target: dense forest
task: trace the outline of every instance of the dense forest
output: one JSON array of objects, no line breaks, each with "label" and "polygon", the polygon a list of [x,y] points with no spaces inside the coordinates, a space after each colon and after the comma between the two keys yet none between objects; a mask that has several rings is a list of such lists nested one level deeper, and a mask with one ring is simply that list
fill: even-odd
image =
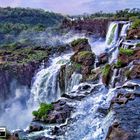
[{"label": "dense forest", "polygon": [[[62,21],[64,17],[60,14],[45,11],[41,9],[22,8],[12,8],[9,7],[5,8],[0,8],[0,39],[1,37],[0,44],[2,44],[13,43],[15,39],[22,31],[31,32],[36,32],[45,31],[46,28],[55,27],[59,25]],[[22,41],[23,43],[23,40]],[[24,41],[25,43],[25,40]]]},{"label": "dense forest", "polygon": [[72,18],[76,19],[76,21],[81,20],[103,19],[120,20],[129,20],[133,21],[132,29],[133,28],[137,28],[140,24],[140,9],[136,8],[132,9],[127,9],[116,11],[116,13],[105,13],[101,11],[93,14],[87,14],[76,16],[66,16],[59,14],[51,12],[46,11],[41,9],[21,8],[12,8],[8,7],[6,8],[0,8],[0,45],[1,47],[6,45],[11,46],[15,45],[14,46],[18,43],[24,44],[24,46],[28,45],[32,45],[37,44],[33,41],[37,42],[38,41],[41,45],[40,40],[41,38],[42,40],[45,35],[46,37],[42,42],[46,41],[47,36],[52,36],[49,34],[57,34],[63,31],[58,28],[62,26],[59,26],[63,23],[64,19],[67,19],[70,23]]}]

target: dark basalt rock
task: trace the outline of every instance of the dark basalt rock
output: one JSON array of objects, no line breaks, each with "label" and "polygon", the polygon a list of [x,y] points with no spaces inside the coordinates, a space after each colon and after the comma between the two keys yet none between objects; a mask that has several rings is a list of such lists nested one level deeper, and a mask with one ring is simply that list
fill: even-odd
[{"label": "dark basalt rock", "polygon": [[[111,109],[112,110],[115,112],[115,120],[116,120],[120,123],[116,125],[116,124],[110,127],[106,140],[138,140],[138,139],[140,135],[140,130],[139,132],[140,124],[140,120],[139,122],[140,116],[140,97],[138,96],[134,96],[134,94],[132,93],[129,93],[125,94],[118,94],[116,103],[113,103]],[[121,100],[124,98],[125,98],[125,100]]]},{"label": "dark basalt rock", "polygon": [[65,101],[61,100],[60,100],[57,102],[53,103],[53,108],[52,110],[48,112],[47,117],[40,120],[39,120],[38,119],[34,121],[40,121],[48,124],[57,123],[63,123],[65,122],[68,117],[69,119],[72,109],[72,107],[68,106],[70,105],[67,105]]},{"label": "dark basalt rock", "polygon": [[98,65],[104,64],[108,62],[108,54],[107,53],[103,53],[99,55],[99,61]]},{"label": "dark basalt rock", "polygon": [[135,38],[139,39],[140,37],[140,29],[139,28],[137,29],[130,29],[127,34],[127,38],[130,39],[135,39]]},{"label": "dark basalt rock", "polygon": [[36,140],[58,140],[55,138],[51,138],[43,136],[35,139]]},{"label": "dark basalt rock", "polygon": [[83,20],[81,19],[73,21],[66,19],[65,19],[62,24],[62,28],[61,26],[62,30],[64,28],[65,30],[65,28],[70,30],[74,30],[75,32],[82,33],[86,33],[88,35],[94,35],[96,37],[105,37],[106,35],[107,30],[108,26],[108,25],[110,21],[109,19],[85,19]]},{"label": "dark basalt rock", "polygon": [[107,140],[131,140],[129,139],[130,135],[130,134],[125,131],[121,128],[120,129],[119,124],[120,123],[116,122],[111,126],[109,128],[108,133],[106,139]]},{"label": "dark basalt rock", "polygon": [[43,127],[39,125],[35,124],[31,124],[29,127],[29,133],[37,131],[39,131],[43,130]]},{"label": "dark basalt rock", "polygon": [[120,104],[125,104],[130,100],[134,100],[135,99],[135,95],[133,93],[129,93],[125,94],[120,93],[116,96],[118,97],[114,97],[111,102],[112,104],[116,103],[122,105]]}]

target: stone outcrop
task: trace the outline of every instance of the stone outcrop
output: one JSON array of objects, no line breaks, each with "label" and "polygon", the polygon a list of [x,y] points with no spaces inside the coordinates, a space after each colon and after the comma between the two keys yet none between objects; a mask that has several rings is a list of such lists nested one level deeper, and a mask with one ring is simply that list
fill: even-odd
[{"label": "stone outcrop", "polygon": [[106,35],[107,30],[108,26],[108,25],[110,22],[110,20],[108,19],[87,19],[81,20],[83,19],[79,20],[81,19],[77,20],[71,20],[65,19],[63,22],[62,26],[61,28],[72,30],[79,33],[86,33],[88,35],[92,35],[96,37],[105,37]]},{"label": "stone outcrop", "polygon": [[130,29],[127,34],[127,39],[140,39],[140,28],[136,29]]},{"label": "stone outcrop", "polygon": [[71,56],[72,67],[76,70],[74,71],[77,71],[83,75],[83,79],[87,79],[86,78],[90,73],[91,75],[91,71],[94,67],[95,58],[95,54],[91,51],[91,48],[89,44],[87,39],[76,39],[78,40],[74,40],[71,44],[72,47],[74,52],[75,52],[74,55]]},{"label": "stone outcrop", "polygon": [[47,113],[47,117],[43,118],[40,118],[36,117],[35,116],[34,121],[37,121],[49,124],[58,123],[60,124],[65,122],[68,117],[69,119],[72,109],[67,103],[66,105],[66,102],[62,100],[60,100],[54,103],[52,103],[53,107],[54,108],[49,111],[50,112],[45,112]]}]

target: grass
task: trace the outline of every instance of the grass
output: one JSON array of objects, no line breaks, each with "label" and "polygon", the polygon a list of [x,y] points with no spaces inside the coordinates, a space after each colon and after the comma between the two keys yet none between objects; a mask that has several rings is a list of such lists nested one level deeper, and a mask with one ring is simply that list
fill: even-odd
[{"label": "grass", "polygon": [[122,67],[123,64],[121,60],[118,60],[116,64],[114,65],[118,68]]},{"label": "grass", "polygon": [[137,42],[136,47],[140,47],[140,43],[138,43]]},{"label": "grass", "polygon": [[108,64],[106,64],[104,68],[102,70],[102,75],[106,77],[107,76],[109,75],[111,68],[112,67]]},{"label": "grass", "polygon": [[53,105],[51,104],[41,103],[39,109],[37,111],[33,111],[32,114],[34,116],[40,119],[43,118],[47,118],[48,112],[53,109]]},{"label": "grass", "polygon": [[140,28],[140,19],[135,19],[131,26],[132,29],[135,29]]},{"label": "grass", "polygon": [[87,44],[88,43],[88,39],[84,38],[80,38],[71,42],[72,47],[76,46],[80,44]]},{"label": "grass", "polygon": [[5,60],[3,64],[4,65],[5,63],[5,67],[7,65],[17,64],[18,65],[23,65],[23,64],[25,65],[30,62],[39,62],[45,59],[46,58],[48,58],[48,52],[43,50],[36,50],[33,48],[19,48],[21,49],[9,50],[0,50],[0,57],[6,58],[5,59]]},{"label": "grass", "polygon": [[120,48],[120,54],[124,54],[130,56],[134,54],[134,50],[128,49]]},{"label": "grass", "polygon": [[82,51],[78,53],[79,58],[82,58],[80,59],[84,58],[89,57],[93,55],[92,52],[88,51]]}]

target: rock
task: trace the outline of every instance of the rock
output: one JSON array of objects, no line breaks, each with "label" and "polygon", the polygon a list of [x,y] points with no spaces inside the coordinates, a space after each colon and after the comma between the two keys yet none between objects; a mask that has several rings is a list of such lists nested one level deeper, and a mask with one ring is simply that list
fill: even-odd
[{"label": "rock", "polygon": [[51,138],[43,136],[35,139],[36,140],[57,140],[55,138]]},{"label": "rock", "polygon": [[126,140],[138,140],[140,135],[140,130],[139,132],[140,124],[140,120],[139,122],[140,116],[140,97],[136,95],[135,97],[134,94],[135,93],[126,93],[124,94],[118,94],[118,99],[120,95],[120,99],[122,96],[128,99],[127,103],[122,105],[118,104],[112,104],[112,106],[110,110],[114,112],[114,120],[117,120],[119,123],[119,125],[111,127],[108,134],[107,140],[116,140],[114,139],[120,140],[124,140],[122,139],[126,138]]},{"label": "rock", "polygon": [[55,123],[60,123],[58,124],[63,123],[65,122],[68,117],[69,119],[72,109],[69,105],[67,105],[65,101],[61,100],[60,100],[57,102],[53,103],[53,111],[52,109],[49,113],[48,111],[47,118],[45,118],[41,120],[40,121],[50,124]]},{"label": "rock", "polygon": [[29,129],[29,133],[39,131],[43,130],[43,127],[39,125],[35,124],[31,124],[33,125],[30,125]]},{"label": "rock", "polygon": [[91,51],[91,48],[88,42],[88,39],[84,38],[80,38],[76,40],[75,40],[72,42],[71,43],[72,48],[74,52],[87,51]]},{"label": "rock", "polygon": [[140,29],[139,28],[137,29],[130,29],[127,34],[127,39],[140,39]]},{"label": "rock", "polygon": [[109,128],[108,133],[106,139],[107,140],[131,140],[129,139],[130,135],[130,134],[121,128],[120,128],[118,123],[117,122],[115,123],[111,126]]},{"label": "rock", "polygon": [[85,18],[83,21],[83,19],[71,20],[65,19],[63,23],[62,24],[61,28],[64,29],[74,30],[75,31],[79,33],[86,33],[88,35],[93,35],[95,37],[103,37],[103,39],[106,35],[109,22],[110,24],[110,19],[96,19],[92,18],[94,19]]},{"label": "rock", "polygon": [[83,67],[81,72],[84,78],[85,77],[87,77],[85,76],[91,73],[91,67],[90,66],[86,66],[84,67]]},{"label": "rock", "polygon": [[99,65],[102,64],[104,64],[108,62],[108,54],[107,53],[103,53],[99,55]]},{"label": "rock", "polygon": [[111,102],[112,104],[116,103],[122,105],[120,104],[125,104],[130,100],[134,100],[135,98],[134,94],[132,93],[122,94],[120,93],[116,96],[118,97],[114,97]]},{"label": "rock", "polygon": [[138,78],[139,80],[140,76],[140,65],[134,65],[133,67],[129,72],[128,78],[130,79],[134,79]]}]

